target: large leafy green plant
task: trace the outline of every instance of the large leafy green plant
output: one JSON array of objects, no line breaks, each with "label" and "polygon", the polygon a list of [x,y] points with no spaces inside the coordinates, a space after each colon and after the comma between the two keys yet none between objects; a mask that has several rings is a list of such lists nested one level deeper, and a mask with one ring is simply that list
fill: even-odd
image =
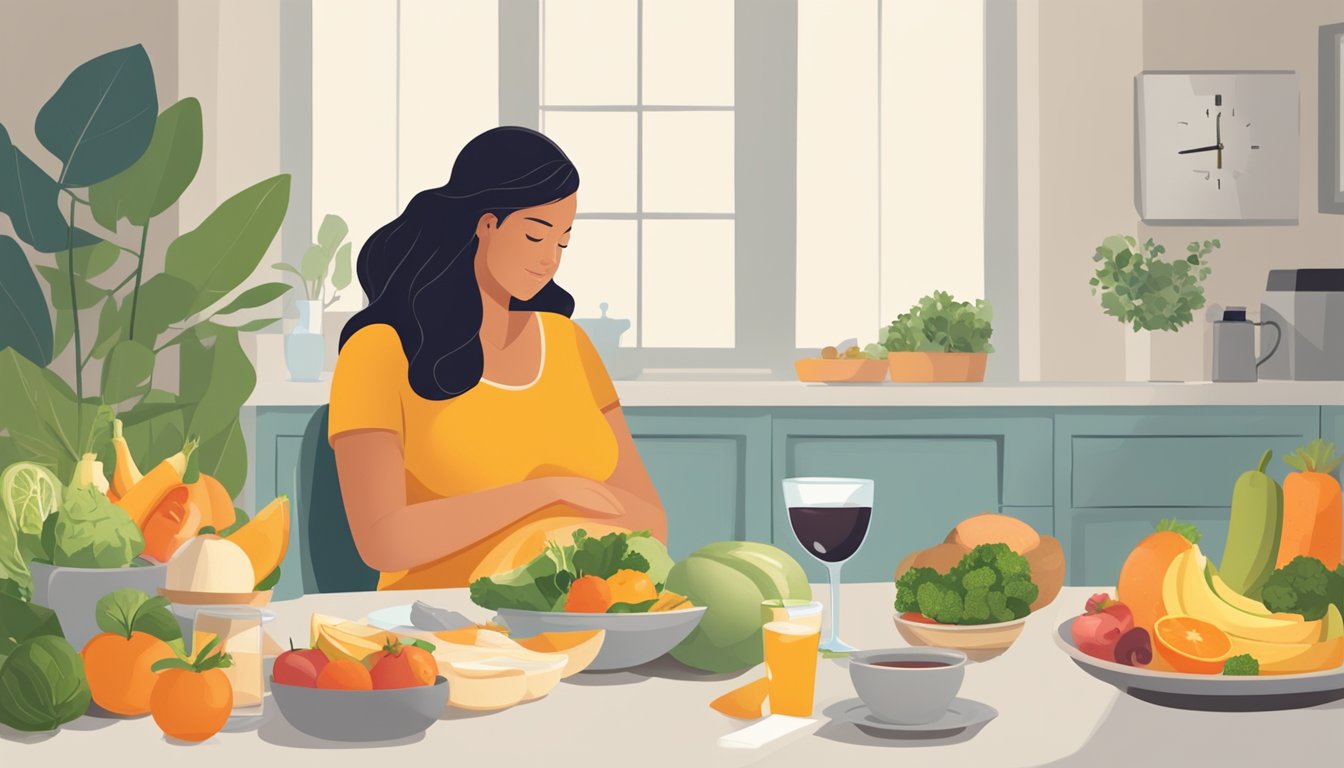
[{"label": "large leafy green plant", "polygon": [[[36,138],[60,165],[54,179],[13,144],[0,124],[0,208],[27,249],[0,235],[0,422],[0,467],[22,458],[48,466],[65,480],[84,451],[94,451],[109,469],[114,461],[108,437],[113,416],[121,419],[136,463],[146,468],[180,448],[186,434],[198,434],[200,470],[216,477],[234,497],[240,492],[249,464],[238,414],[255,386],[255,372],[242,348],[239,335],[262,329],[279,318],[236,319],[243,312],[265,308],[290,288],[282,282],[256,285],[226,300],[256,268],[277,233],[288,206],[290,177],[275,176],[242,190],[168,245],[159,271],[148,268],[147,240],[156,218],[173,205],[193,181],[200,163],[203,143],[201,105],[187,97],[160,112],[152,65],[141,45],[101,55],[77,67],[39,111],[35,125]],[[177,351],[178,381],[176,392],[155,384],[162,353]],[[68,381],[48,367],[73,343],[73,377]],[[50,285],[50,307],[33,271]],[[89,381],[96,360],[101,373]]]},{"label": "large leafy green plant", "polygon": [[1170,261],[1161,258],[1167,249],[1150,238],[1140,245],[1135,237],[1117,235],[1106,238],[1096,251],[1092,259],[1098,264],[1095,274],[1089,281],[1093,295],[1100,295],[1104,312],[1131,326],[1133,330],[1172,331],[1194,321],[1193,312],[1206,304],[1203,283],[1211,272],[1206,256],[1222,245],[1218,239],[1189,243],[1186,258]]},{"label": "large leafy green plant", "polygon": [[879,330],[879,342],[875,345],[869,345],[866,351],[870,356],[885,356],[885,352],[992,352],[993,348],[989,341],[992,334],[992,309],[990,303],[980,298],[974,302],[958,301],[948,292],[937,291],[922,298],[906,312],[901,314],[888,326]]}]

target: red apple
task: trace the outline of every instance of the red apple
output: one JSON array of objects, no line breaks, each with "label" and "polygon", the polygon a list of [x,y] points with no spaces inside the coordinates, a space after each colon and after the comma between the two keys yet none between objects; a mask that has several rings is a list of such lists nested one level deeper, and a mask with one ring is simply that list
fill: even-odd
[{"label": "red apple", "polygon": [[1128,607],[1111,599],[1108,594],[1102,593],[1093,596],[1087,601],[1086,612],[1075,620],[1072,626],[1072,637],[1079,650],[1091,656],[1109,661],[1116,660],[1115,649],[1120,640],[1133,626],[1132,613]]},{"label": "red apple", "polygon": [[273,671],[273,681],[280,684],[313,688],[317,686],[317,678],[329,660],[323,652],[317,649],[292,649],[279,655],[276,659]]}]

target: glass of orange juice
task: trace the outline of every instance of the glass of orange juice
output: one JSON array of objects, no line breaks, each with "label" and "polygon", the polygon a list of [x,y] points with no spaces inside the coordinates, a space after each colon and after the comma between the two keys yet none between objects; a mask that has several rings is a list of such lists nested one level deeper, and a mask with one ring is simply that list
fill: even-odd
[{"label": "glass of orange juice", "polygon": [[263,712],[264,684],[262,638],[262,617],[259,609],[245,606],[211,606],[198,609],[194,617],[192,654],[198,653],[212,638],[219,638],[217,649],[231,656],[232,664],[222,670],[232,686],[233,707],[229,722],[230,726],[243,725],[261,716]]},{"label": "glass of orange juice", "polygon": [[774,599],[762,602],[764,656],[771,713],[803,717],[811,716],[813,708],[816,671],[822,619],[822,606],[820,602],[786,599]]}]

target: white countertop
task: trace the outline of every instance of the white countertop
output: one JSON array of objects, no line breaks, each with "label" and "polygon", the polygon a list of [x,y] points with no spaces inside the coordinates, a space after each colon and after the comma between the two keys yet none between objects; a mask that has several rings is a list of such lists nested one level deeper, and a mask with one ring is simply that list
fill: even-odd
[{"label": "white countertop", "polygon": [[[21,734],[0,726],[0,764],[65,766],[134,765],[189,765],[195,768],[295,764],[311,759],[323,768],[460,764],[473,756],[488,765],[620,766],[694,768],[756,765],[808,767],[862,765],[1022,767],[1026,766],[1277,765],[1289,755],[1294,765],[1337,765],[1339,760],[1339,728],[1344,719],[1344,702],[1285,712],[1213,713],[1169,709],[1130,697],[1080,671],[1052,642],[1055,626],[1078,611],[1095,588],[1071,587],[1029,619],[1024,633],[1002,657],[969,666],[959,695],[995,706],[1000,715],[977,733],[927,741],[877,739],[822,715],[828,707],[855,696],[844,660],[820,660],[814,714],[816,724],[754,751],[717,748],[716,738],[747,725],[710,710],[709,701],[763,674],[761,666],[735,676],[706,676],[666,658],[633,670],[571,677],[541,700],[495,713],[450,712],[422,735],[394,743],[343,745],[311,738],[290,727],[267,698],[261,722],[248,731],[222,733],[195,747],[169,744],[149,717],[125,720],[85,716],[52,734]],[[460,590],[312,595],[272,605],[278,617],[267,629],[282,644],[307,642],[312,611],[358,620],[371,610],[422,599],[482,621],[489,616]],[[904,646],[892,623],[892,583],[844,585],[841,637],[862,648]],[[827,589],[814,584],[814,595],[825,603]]]},{"label": "white countertop", "polygon": [[[1319,406],[1344,405],[1344,382],[1264,381],[1253,383],[1173,382],[1129,383],[1072,383],[1050,382],[942,384],[878,384],[844,385],[806,384],[794,381],[637,381],[617,381],[615,385],[624,407],[694,406],[699,407],[835,407],[839,406],[1084,407],[1135,406]],[[329,372],[322,381],[308,384],[259,376],[257,386],[246,406],[314,406],[329,402]]]}]

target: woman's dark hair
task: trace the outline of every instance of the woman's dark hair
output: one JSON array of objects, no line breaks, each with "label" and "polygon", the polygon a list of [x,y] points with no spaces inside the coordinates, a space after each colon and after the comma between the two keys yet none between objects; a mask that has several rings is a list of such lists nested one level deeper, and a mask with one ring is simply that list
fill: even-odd
[{"label": "woman's dark hair", "polygon": [[[488,130],[470,141],[458,155],[446,186],[417,193],[398,217],[375,232],[362,246],[355,271],[370,304],[347,322],[340,337],[342,347],[357,330],[373,324],[386,324],[396,329],[409,365],[409,383],[419,397],[444,401],[467,392],[480,382],[484,366],[479,332],[482,319],[482,301],[474,267],[478,243],[475,230],[482,215],[493,213],[501,225],[511,213],[566,198],[578,190],[579,174],[564,152],[546,136],[527,128],[508,126]],[[526,303],[514,298],[510,309],[548,312],[571,316],[575,305],[571,295],[551,281]]]}]

